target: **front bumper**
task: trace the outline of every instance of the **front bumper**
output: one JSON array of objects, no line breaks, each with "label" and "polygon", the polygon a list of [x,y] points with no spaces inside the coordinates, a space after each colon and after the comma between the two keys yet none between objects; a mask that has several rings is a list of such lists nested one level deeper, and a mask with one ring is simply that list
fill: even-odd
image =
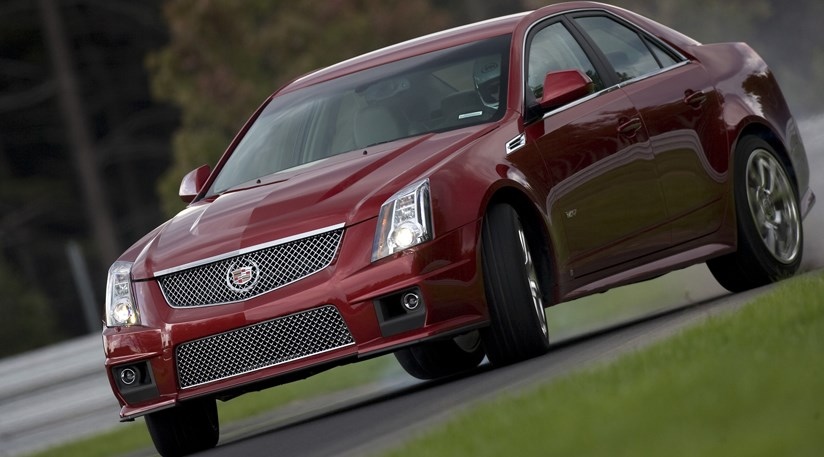
[{"label": "front bumper", "polygon": [[[105,328],[103,334],[107,373],[114,392],[122,407],[120,417],[126,420],[174,405],[179,401],[202,396],[226,397],[299,378],[332,366],[386,353],[423,340],[442,337],[485,325],[488,320],[477,252],[480,220],[439,236],[432,241],[373,263],[370,258],[375,228],[375,219],[346,228],[336,260],[324,270],[286,286],[245,301],[216,306],[182,309],[168,306],[155,279],[133,283],[136,300],[141,308],[144,326]],[[408,291],[415,291],[424,305],[412,311],[402,309],[400,298]],[[125,385],[123,369],[137,367],[138,381]]]}]

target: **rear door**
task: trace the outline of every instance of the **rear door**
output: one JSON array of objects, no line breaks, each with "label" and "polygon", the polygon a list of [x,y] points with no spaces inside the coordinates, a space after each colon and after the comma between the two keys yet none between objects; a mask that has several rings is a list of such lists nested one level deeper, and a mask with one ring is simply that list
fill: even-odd
[{"label": "rear door", "polygon": [[573,16],[573,21],[591,40],[625,93],[640,112],[649,137],[668,210],[673,244],[685,242],[716,230],[723,219],[723,186],[727,149],[726,135],[722,124],[720,98],[703,66],[697,62],[691,62],[658,40],[628,23],[603,13],[582,13]]},{"label": "rear door", "polygon": [[552,187],[545,202],[552,221],[551,229],[559,270],[576,279],[659,250],[670,244],[669,233],[664,226],[667,216],[665,204],[647,135],[638,112],[627,94],[616,87],[608,88],[603,66],[593,62],[592,51],[564,18],[536,25],[526,38],[525,101],[528,111],[542,95],[544,77],[547,72],[579,68],[595,82],[595,92],[586,99],[558,108],[529,123],[524,129],[528,141],[534,141],[546,164]]}]

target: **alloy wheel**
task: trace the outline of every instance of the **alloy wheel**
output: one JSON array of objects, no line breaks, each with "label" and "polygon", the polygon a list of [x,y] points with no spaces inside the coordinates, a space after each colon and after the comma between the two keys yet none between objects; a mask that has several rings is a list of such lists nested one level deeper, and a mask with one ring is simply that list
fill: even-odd
[{"label": "alloy wheel", "polygon": [[785,264],[792,263],[799,254],[800,236],[800,222],[799,213],[793,189],[783,168],[774,156],[764,149],[755,149],[750,156],[747,165],[746,182],[747,198],[750,212],[761,240],[768,251],[778,261]]}]

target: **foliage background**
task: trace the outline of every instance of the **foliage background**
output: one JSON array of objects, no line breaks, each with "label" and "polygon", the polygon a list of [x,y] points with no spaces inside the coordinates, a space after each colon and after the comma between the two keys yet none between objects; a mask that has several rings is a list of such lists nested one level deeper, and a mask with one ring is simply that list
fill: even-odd
[{"label": "foliage background", "polygon": [[[544,5],[541,1],[445,0],[329,0],[325,1],[209,0],[0,0],[0,315],[0,357],[100,328],[83,318],[81,293],[67,255],[67,246],[76,241],[84,252],[94,298],[90,306],[101,311],[106,271],[115,256],[96,239],[94,227],[111,225],[117,250],[122,250],[183,206],[175,194],[183,173],[204,163],[214,164],[236,131],[265,97],[289,80],[321,66],[432,31]],[[820,113],[824,97],[824,38],[819,31],[824,2],[811,0],[615,0],[617,4],[654,18],[703,42],[747,41],[770,62],[798,118]],[[44,11],[56,12],[62,23],[82,114],[87,123],[94,163],[93,175],[105,191],[104,208],[90,208],[83,194],[67,120],[59,108],[63,96],[56,83],[66,70],[53,65],[54,45],[44,32]]]},{"label": "foliage background", "polygon": [[[173,165],[162,178],[159,188],[168,215],[182,208],[175,194],[182,174],[204,163],[214,164],[233,135],[252,111],[265,97],[290,79],[316,68],[408,38],[472,20],[543,6],[545,2],[506,2],[492,12],[480,2],[442,2],[422,0],[391,1],[373,0],[323,2],[300,1],[286,6],[279,2],[254,2],[254,7],[230,1],[177,0],[164,9],[172,32],[170,45],[148,59],[154,91],[158,98],[179,106],[183,113],[182,125],[175,134]],[[822,98],[811,81],[824,82],[824,42],[817,32],[818,20],[824,13],[824,3],[817,0],[795,0],[791,2],[772,0],[619,0],[614,3],[649,16],[686,33],[703,42],[748,41],[772,63],[798,113],[812,112],[821,106]],[[799,50],[799,43],[810,42],[813,46]]]}]

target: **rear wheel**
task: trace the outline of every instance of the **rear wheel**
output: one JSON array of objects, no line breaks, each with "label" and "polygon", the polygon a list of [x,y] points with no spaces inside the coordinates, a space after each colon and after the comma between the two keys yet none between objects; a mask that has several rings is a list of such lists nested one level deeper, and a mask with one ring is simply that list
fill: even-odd
[{"label": "rear wheel", "polygon": [[786,168],[768,143],[757,137],[746,137],[741,140],[736,150],[734,177],[734,192],[738,230],[738,248],[736,252],[707,262],[709,269],[722,286],[731,291],[737,292],[761,286],[793,275],[800,265],[803,245],[803,233],[796,191],[790,181]]},{"label": "rear wheel", "polygon": [[434,379],[449,376],[470,370],[478,366],[484,358],[484,352],[481,346],[479,331],[474,331],[452,339],[427,342],[396,351],[395,355],[398,361],[407,373],[419,379]]},{"label": "rear wheel", "polygon": [[219,437],[219,428],[216,401],[212,399],[200,399],[180,403],[177,407],[148,414],[145,418],[148,429],[158,453],[164,457],[183,456],[216,447]]},{"label": "rear wheel", "polygon": [[530,243],[519,215],[510,205],[496,204],[489,208],[483,222],[482,239],[482,263],[485,282],[485,288],[490,317],[490,326],[483,330],[482,337],[487,356],[493,365],[505,365],[546,353],[549,349],[548,330],[540,283],[533,257],[537,251]]}]

